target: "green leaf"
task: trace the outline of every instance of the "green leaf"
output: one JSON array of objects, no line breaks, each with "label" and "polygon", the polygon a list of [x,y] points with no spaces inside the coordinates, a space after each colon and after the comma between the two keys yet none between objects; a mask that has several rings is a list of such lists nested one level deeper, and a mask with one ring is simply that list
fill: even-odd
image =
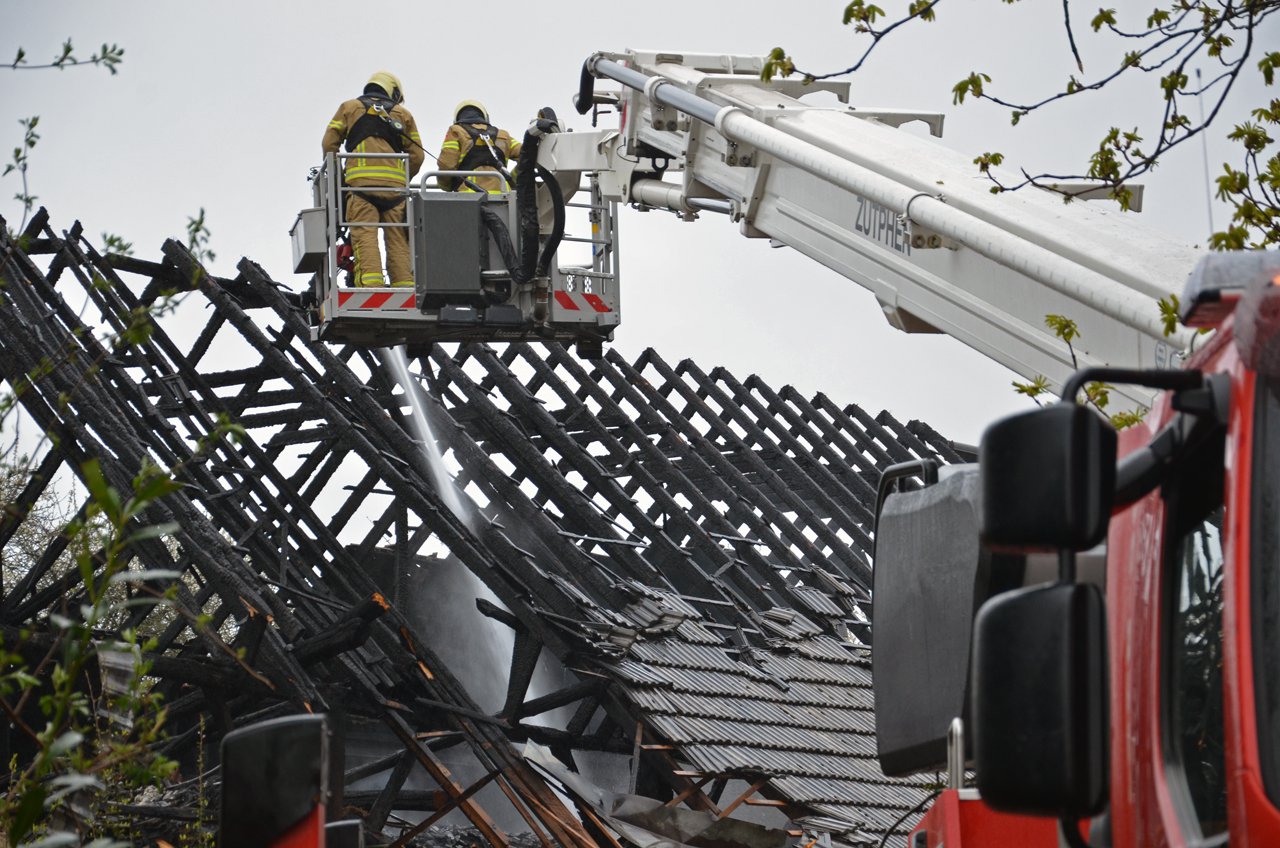
[{"label": "green leaf", "polygon": [[1109,403],[1109,391],[1114,387],[1109,384],[1102,382],[1092,382],[1085,385],[1084,390],[1087,402],[1093,405],[1100,411],[1104,409]]},{"label": "green leaf", "polygon": [[1160,84],[1166,100],[1172,99],[1175,94],[1184,92],[1189,80],[1188,75],[1179,70],[1174,70],[1161,78]]},{"label": "green leaf", "polygon": [[1177,330],[1180,320],[1180,302],[1177,295],[1171,293],[1168,298],[1162,298],[1158,302],[1164,337],[1172,336]]},{"label": "green leaf", "polygon": [[35,842],[22,846],[22,848],[62,848],[62,846],[68,846],[79,845],[79,838],[73,834],[66,832],[56,832],[40,839]]},{"label": "green leaf", "polygon": [[132,544],[143,541],[172,536],[180,530],[180,525],[171,522],[162,524],[146,526],[136,532],[129,535],[125,540],[125,544]]},{"label": "green leaf", "polygon": [[860,28],[874,24],[875,20],[885,14],[883,9],[874,5],[869,5],[863,0],[854,0],[846,6],[841,20],[844,25],[852,23],[858,24]]},{"label": "green leaf", "polygon": [[984,83],[991,83],[991,77],[985,73],[977,72],[972,72],[969,76],[955,84],[952,89],[953,97],[953,103],[957,105],[963,103],[965,97],[971,95],[976,99],[984,96]]},{"label": "green leaf", "polygon": [[99,52],[93,55],[90,61],[96,64],[100,64],[107,68],[110,73],[114,75],[118,73],[116,66],[122,61],[124,50],[117,45],[104,43]]},{"label": "green leaf", "polygon": [[50,781],[50,786],[57,788],[49,797],[47,803],[51,804],[66,796],[87,788],[93,787],[102,788],[102,782],[92,775],[76,773],[57,776]]},{"label": "green leaf", "polygon": [[110,614],[125,610],[141,608],[151,608],[163,606],[166,607],[171,606],[171,602],[163,598],[147,597],[138,597],[129,600],[108,604],[105,611]]},{"label": "green leaf", "polygon": [[908,12],[911,17],[919,17],[921,21],[932,22],[936,19],[936,14],[931,0],[916,0],[908,7]]},{"label": "green leaf", "polygon": [[1028,396],[1033,399],[1045,393],[1049,390],[1049,383],[1048,378],[1043,375],[1037,375],[1028,383],[1020,383],[1014,380],[1012,383],[1016,393]]},{"label": "green leaf", "polygon": [[182,575],[181,571],[166,569],[149,569],[141,571],[123,571],[112,576],[109,582],[113,585],[128,583],[138,583],[151,581],[180,579]]},{"label": "green leaf", "polygon": [[1080,335],[1078,326],[1075,321],[1060,315],[1050,314],[1045,316],[1045,325],[1053,331],[1056,337],[1069,344]]},{"label": "green leaf", "polygon": [[[109,253],[115,253],[124,256],[131,256],[133,247],[132,243],[126,241],[120,236],[105,231],[102,233],[103,247],[103,251]],[[95,278],[95,285],[97,282],[97,278]]]},{"label": "green leaf", "polygon": [[1103,26],[1116,26],[1115,9],[1100,9],[1091,22],[1092,29],[1096,32],[1100,30]]},{"label": "green leaf", "polygon": [[1262,127],[1251,122],[1246,122],[1236,126],[1228,136],[1230,140],[1237,141],[1250,153],[1261,153],[1273,140]]},{"label": "green leaf", "polygon": [[[21,689],[28,689],[37,687],[41,685],[40,679],[26,671],[20,669],[12,672],[12,679]],[[12,662],[20,661],[17,655],[13,655],[13,660],[6,660],[1,664],[8,665]]]},{"label": "green leaf", "polygon": [[974,164],[978,165],[980,173],[988,174],[991,167],[1001,165],[1003,161],[1003,154],[998,152],[986,152],[973,160]]},{"label": "green leaf", "polygon": [[87,461],[81,467],[86,487],[94,501],[114,522],[120,518],[122,506],[119,494],[114,488],[108,485],[103,474],[99,460],[95,458]]},{"label": "green leaf", "polygon": [[1280,66],[1280,52],[1269,52],[1258,63],[1258,67],[1263,76],[1265,84],[1269,86],[1273,84],[1275,76],[1275,72]]},{"label": "green leaf", "polygon": [[59,736],[49,747],[48,751],[51,756],[58,757],[63,755],[77,747],[84,741],[84,735],[76,731],[67,731]]},{"label": "green leaf", "polygon": [[149,503],[170,494],[178,492],[184,485],[164,472],[158,470],[143,478],[141,474],[134,482],[135,500],[144,503]]},{"label": "green leaf", "polygon": [[[187,246],[197,261],[202,262],[206,261],[213,262],[216,254],[208,248],[211,234],[205,222],[205,210],[202,206],[196,216],[189,216],[186,227],[188,236]],[[192,288],[196,288],[197,280],[193,282]]]},{"label": "green leaf", "polygon": [[761,79],[766,82],[770,81],[777,75],[784,77],[790,76],[795,70],[794,63],[781,47],[775,47],[768,56],[761,71]]},{"label": "green leaf", "polygon": [[1145,416],[1149,410],[1140,406],[1137,410],[1116,413],[1110,416],[1110,421],[1115,429],[1120,430],[1139,424],[1144,420]]},{"label": "green leaf", "polygon": [[19,799],[9,826],[8,839],[10,845],[18,845],[31,831],[43,812],[46,790],[43,786],[38,784],[33,786],[29,786],[26,791]]}]

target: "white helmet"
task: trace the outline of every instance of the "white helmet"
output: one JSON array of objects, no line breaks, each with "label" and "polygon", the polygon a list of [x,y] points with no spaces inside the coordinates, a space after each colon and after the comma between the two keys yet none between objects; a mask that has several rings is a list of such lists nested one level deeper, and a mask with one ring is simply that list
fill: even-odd
[{"label": "white helmet", "polygon": [[486,107],[478,101],[472,100],[464,100],[457,104],[454,110],[455,122],[457,121],[461,112],[468,107],[476,109],[480,112],[485,123],[489,123],[489,116]]},{"label": "white helmet", "polygon": [[396,104],[404,101],[403,88],[398,77],[387,71],[378,71],[373,74],[367,84],[379,86]]}]

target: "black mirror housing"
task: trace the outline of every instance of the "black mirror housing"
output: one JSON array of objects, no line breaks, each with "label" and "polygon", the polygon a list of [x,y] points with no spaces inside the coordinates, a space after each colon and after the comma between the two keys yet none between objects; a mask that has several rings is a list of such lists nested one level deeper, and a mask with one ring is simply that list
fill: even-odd
[{"label": "black mirror housing", "polygon": [[1008,592],[990,599],[979,611],[974,630],[972,713],[977,784],[984,801],[994,809],[1021,814],[1078,818],[1095,815],[1105,807],[1108,793],[1108,693],[1104,602],[1098,587],[1087,584],[1055,584]]},{"label": "black mirror housing", "polygon": [[984,543],[994,550],[1025,553],[1066,549],[1081,551],[1094,547],[1105,537],[1114,496],[1117,436],[1112,425],[1091,409],[1073,404],[1064,403],[1007,417],[989,426],[982,436],[979,450],[983,495],[981,530]]},{"label": "black mirror housing", "polygon": [[234,730],[224,737],[221,745],[222,791],[220,806],[220,845],[241,848],[268,848],[315,813],[326,801],[329,783],[330,733],[327,716],[318,714],[289,716],[261,722]]}]

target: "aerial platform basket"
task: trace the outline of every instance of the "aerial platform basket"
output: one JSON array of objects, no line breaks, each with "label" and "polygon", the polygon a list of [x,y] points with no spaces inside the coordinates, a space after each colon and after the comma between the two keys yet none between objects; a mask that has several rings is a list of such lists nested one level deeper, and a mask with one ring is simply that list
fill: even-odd
[{"label": "aerial platform basket", "polygon": [[[295,272],[312,274],[312,335],[315,340],[375,347],[400,345],[423,346],[446,341],[551,341],[576,345],[584,357],[597,357],[621,319],[616,241],[616,204],[602,196],[595,172],[556,172],[559,192],[537,187],[537,257],[551,240],[554,253],[542,274],[520,268],[521,250],[517,192],[496,172],[431,172],[398,190],[407,205],[406,222],[366,224],[347,221],[346,200],[352,193],[370,190],[344,184],[341,179],[343,154],[329,154],[313,180],[314,206],[300,212],[291,232]],[[414,286],[354,286],[349,263],[342,256],[353,227],[406,228],[415,277]],[[564,205],[575,222],[589,226],[589,235],[575,236],[556,231],[555,196],[566,200],[581,191],[588,200]],[[498,178],[502,190],[448,192],[438,186],[442,175],[464,180],[477,177]],[[580,263],[559,265],[563,253]],[[405,154],[381,154],[386,158],[408,159]],[[379,197],[392,193],[380,186]]]}]

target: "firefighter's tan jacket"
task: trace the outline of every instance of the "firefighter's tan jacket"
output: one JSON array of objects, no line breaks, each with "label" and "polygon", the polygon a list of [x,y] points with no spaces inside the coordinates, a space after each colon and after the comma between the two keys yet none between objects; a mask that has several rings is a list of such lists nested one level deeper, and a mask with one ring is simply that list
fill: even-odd
[{"label": "firefighter's tan jacket", "polygon": [[[458,166],[472,150],[476,142],[464,124],[455,123],[447,130],[438,161],[438,166],[441,171],[458,170]],[[494,128],[492,145],[505,156],[507,171],[512,171],[522,146],[520,142],[514,140],[507,131]],[[476,177],[469,180],[489,192],[498,192],[502,190],[502,180],[495,177]],[[471,190],[458,178],[440,177],[440,186],[447,190]],[[497,170],[496,163],[489,157],[487,164],[483,161],[469,170]],[[487,137],[481,136],[477,142],[483,145],[488,144]],[[485,124],[469,125],[482,130],[490,128]]]},{"label": "firefighter's tan jacket", "polygon": [[[409,174],[405,174],[402,160],[378,158],[361,158],[360,153],[396,153],[388,142],[379,136],[370,136],[358,143],[352,153],[354,158],[346,160],[346,183],[354,185],[389,185],[402,186],[418,172],[425,158],[425,154],[414,118],[402,104],[394,104],[388,111],[389,115],[403,124],[407,140],[402,142],[403,152],[409,156]],[[338,152],[353,126],[367,112],[367,107],[358,99],[352,99],[341,104],[326,130],[322,142],[322,149],[325,154]]]}]

